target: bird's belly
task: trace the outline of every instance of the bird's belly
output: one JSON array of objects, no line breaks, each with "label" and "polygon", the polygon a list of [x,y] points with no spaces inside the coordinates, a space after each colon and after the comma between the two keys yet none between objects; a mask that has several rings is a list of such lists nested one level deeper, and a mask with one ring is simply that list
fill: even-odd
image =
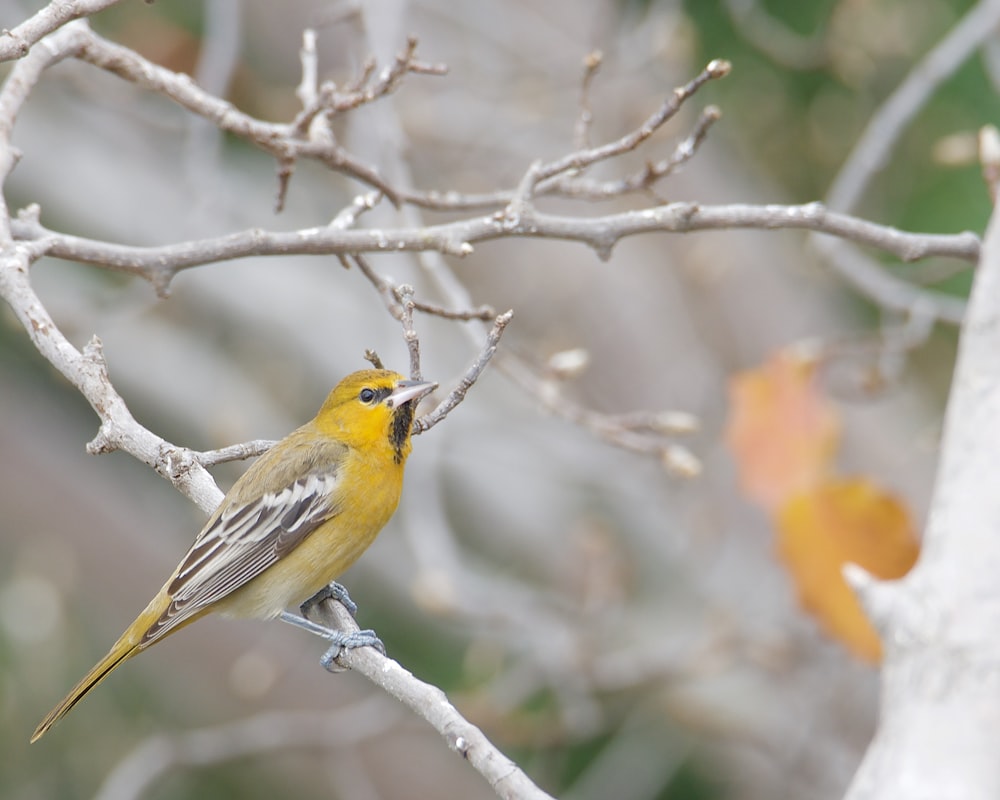
[{"label": "bird's belly", "polygon": [[291,606],[301,604],[352,566],[373,541],[396,510],[402,487],[402,468],[389,472],[390,480],[373,481],[369,478],[373,472],[363,469],[350,471],[357,478],[343,485],[345,496],[355,498],[355,502],[311,533],[296,547],[250,582],[218,602],[217,610],[227,616],[262,618],[273,618]]},{"label": "bird's belly", "polygon": [[324,536],[322,530],[317,530],[293,551],[259,575],[255,580],[233,592],[217,604],[218,611],[225,616],[271,619],[289,607],[299,605],[338,577],[354,564],[378,533],[377,529],[346,532],[351,535]]}]

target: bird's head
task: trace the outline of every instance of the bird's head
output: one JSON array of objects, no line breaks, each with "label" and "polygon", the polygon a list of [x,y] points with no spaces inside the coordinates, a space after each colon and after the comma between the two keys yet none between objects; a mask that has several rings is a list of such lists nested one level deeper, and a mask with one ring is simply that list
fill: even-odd
[{"label": "bird's head", "polygon": [[412,381],[393,371],[371,369],[359,371],[348,375],[331,391],[314,421],[321,431],[359,449],[387,445],[392,448],[397,463],[401,463],[409,453],[411,428],[417,403],[438,385],[432,382]]}]

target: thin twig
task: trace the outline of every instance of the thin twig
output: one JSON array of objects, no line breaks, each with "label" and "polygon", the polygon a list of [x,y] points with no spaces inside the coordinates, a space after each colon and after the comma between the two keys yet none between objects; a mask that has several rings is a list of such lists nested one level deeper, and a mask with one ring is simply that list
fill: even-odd
[{"label": "thin twig", "polygon": [[729,74],[731,67],[730,62],[720,59],[714,59],[698,75],[682,87],[676,88],[660,107],[637,128],[617,140],[601,146],[577,151],[557,160],[541,166],[536,172],[536,183],[569,170],[580,170],[591,164],[634,150],[676,114],[685,102],[710,80],[722,78]]},{"label": "thin twig", "polygon": [[581,427],[613,445],[641,454],[657,457],[667,470],[680,477],[695,477],[701,473],[701,463],[691,451],[676,442],[664,440],[664,436],[690,432],[698,426],[697,419],[688,413],[671,411],[657,412],[642,411],[619,414],[604,414],[581,406],[568,398],[562,388],[562,380],[542,376],[522,358],[505,357],[498,366],[521,388],[550,412]]},{"label": "thin twig", "polygon": [[[530,189],[533,197],[556,196],[589,201],[609,200],[639,191],[646,191],[656,182],[669,175],[695,155],[706,137],[710,127],[722,117],[721,110],[711,104],[702,111],[691,133],[676,146],[670,157],[648,165],[630,176],[604,181],[589,179],[575,173],[556,175],[540,181]],[[478,194],[426,191],[402,191],[399,196],[402,202],[437,211],[471,211],[509,206],[519,191],[515,189]]]},{"label": "thin twig", "polygon": [[307,107],[315,103],[318,92],[318,55],[316,45],[316,31],[311,28],[305,28],[302,34],[302,46],[300,50],[301,77],[299,85],[296,89],[296,95],[303,107]]},{"label": "thin twig", "polygon": [[680,142],[669,157],[655,163],[647,163],[643,169],[623,178],[605,181],[595,181],[573,175],[556,176],[540,183],[535,189],[535,195],[552,194],[576,199],[597,200],[608,200],[634,192],[648,190],[657,182],[671,174],[694,156],[705,139],[711,126],[721,118],[721,111],[715,106],[707,106],[702,112],[691,133]]},{"label": "thin twig", "polygon": [[230,103],[202,90],[186,76],[170,71],[143,58],[133,51],[102,38],[89,29],[84,21],[78,21],[85,38],[77,55],[80,59],[145,89],[165,96],[192,113],[210,120],[221,130],[250,142],[276,158],[282,171],[289,173],[296,159],[306,158],[316,160],[332,170],[342,173],[382,191],[391,202],[398,203],[398,197],[394,189],[382,178],[377,169],[362,162],[334,142],[301,138],[296,133],[295,123],[283,124],[264,122],[245,114]]},{"label": "thin twig", "polygon": [[396,58],[392,65],[384,69],[374,83],[367,85],[367,76],[353,92],[331,95],[325,103],[332,112],[344,112],[372,102],[394,91],[399,85],[405,75],[410,72],[427,75],[444,76],[448,71],[447,65],[422,62],[416,59],[417,38],[412,36],[407,39],[406,47]]},{"label": "thin twig", "polygon": [[377,62],[374,56],[368,56],[363,62],[360,71],[356,77],[348,81],[345,85],[345,92],[350,93],[356,93],[361,92],[365,85],[369,82],[377,67]]},{"label": "thin twig", "polygon": [[197,462],[206,467],[228,462],[253,458],[261,455],[272,447],[276,442],[275,440],[257,439],[224,447],[210,451],[192,452],[192,456]]},{"label": "thin twig", "polygon": [[304,103],[304,108],[291,123],[291,130],[303,136],[315,117],[322,114],[334,114],[352,110],[375,101],[395,91],[408,73],[444,76],[448,70],[445,64],[431,64],[419,61],[415,57],[418,39],[411,36],[407,41],[405,49],[397,55],[393,63],[382,71],[374,82],[369,82],[376,69],[376,62],[370,58],[365,61],[360,74],[340,91],[332,81],[322,84],[310,103]]},{"label": "thin twig", "polygon": [[420,364],[420,341],[413,322],[415,306],[413,300],[414,288],[407,283],[394,288],[394,294],[399,304],[401,314],[400,319],[403,329],[403,336],[409,353],[410,365],[410,375],[413,380],[422,380],[422,376]]},{"label": "thin twig", "polygon": [[575,176],[592,164],[610,159],[636,149],[677,113],[685,102],[710,80],[724,77],[732,70],[729,62],[719,59],[710,62],[702,72],[682,87],[678,87],[640,126],[614,141],[600,146],[580,149],[547,164],[537,160],[532,163],[522,177],[512,195],[502,216],[505,223],[531,218],[531,201],[540,185],[558,176],[565,178]]},{"label": "thin twig", "polygon": [[403,310],[396,292],[396,287],[392,282],[378,274],[365,257],[358,253],[353,253],[348,262],[353,262],[367,279],[377,290],[391,316],[398,321],[403,322]]},{"label": "thin twig", "polygon": [[[308,28],[302,32],[302,45],[300,49],[301,79],[295,93],[303,107],[307,109],[317,107],[318,89],[318,59],[315,30]],[[278,187],[274,210],[276,214],[281,213],[284,209],[291,181],[296,165],[296,157],[294,153],[286,153],[277,157],[277,169]],[[317,121],[315,116],[293,122],[292,128],[294,136],[316,140],[322,137],[330,146],[335,146],[328,128],[324,129],[320,120],[320,124],[312,125]]]},{"label": "thin twig", "polygon": [[[378,291],[390,314],[402,324],[404,337],[410,356],[410,375],[415,380],[421,379],[419,338],[413,326],[413,311],[418,310],[457,320],[481,319],[482,309],[466,311],[450,311],[423,304],[418,305],[413,299],[413,288],[408,285],[397,286],[377,273],[363,256],[356,254],[351,258],[362,273]],[[465,374],[458,385],[434,411],[414,421],[413,432],[418,435],[441,421],[451,410],[461,402],[469,388],[473,385],[493,355],[504,329],[514,313],[509,311],[496,318],[494,326],[478,359]]]},{"label": "thin twig", "polygon": [[413,300],[413,307],[417,310],[444,319],[460,321],[474,320],[491,321],[498,315],[492,306],[483,305],[476,308],[461,310],[453,310],[437,305]]},{"label": "thin twig", "polygon": [[908,74],[906,78],[872,116],[833,183],[826,199],[829,208],[849,213],[856,207],[871,180],[887,162],[904,130],[924,107],[939,85],[949,77],[987,40],[993,36],[1000,21],[1000,0],[980,0],[962,19]]},{"label": "thin twig", "polygon": [[513,317],[513,310],[508,311],[496,317],[493,326],[487,335],[486,341],[480,354],[448,396],[431,412],[415,420],[412,433],[417,434],[425,432],[444,419],[455,407],[461,403],[468,391],[475,383],[496,352],[501,337],[506,327]]},{"label": "thin twig", "polygon": [[338,213],[328,226],[337,230],[344,230],[355,227],[359,219],[363,214],[377,206],[384,195],[378,191],[375,191],[356,196],[352,202]]},{"label": "thin twig", "polygon": [[573,141],[576,148],[582,151],[590,146],[589,134],[594,115],[590,106],[590,88],[603,60],[603,53],[599,50],[594,50],[583,59],[583,74],[581,85],[578,117],[574,129]]},{"label": "thin twig", "polygon": [[368,261],[362,256],[355,254],[351,258],[362,273],[377,290],[391,315],[404,325],[404,335],[407,329],[402,295],[406,293],[411,309],[446,319],[461,321],[470,320],[492,321],[496,316],[496,312],[489,306],[485,305],[468,309],[449,309],[444,307],[415,300],[413,296],[413,289],[407,285],[397,286],[389,280],[378,274]]}]

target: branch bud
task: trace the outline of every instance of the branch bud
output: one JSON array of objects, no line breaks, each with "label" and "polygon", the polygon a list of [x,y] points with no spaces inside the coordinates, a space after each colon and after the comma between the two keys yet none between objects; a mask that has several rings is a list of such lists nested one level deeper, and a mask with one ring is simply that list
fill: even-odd
[{"label": "branch bud", "polygon": [[702,473],[702,465],[699,459],[687,448],[677,445],[667,445],[662,451],[662,462],[664,466],[671,474],[685,478],[696,478]]},{"label": "branch bud", "polygon": [[713,59],[706,67],[706,71],[711,78],[721,78],[727,76],[730,72],[732,68],[731,62],[724,59]]},{"label": "branch bud", "polygon": [[548,360],[547,367],[553,377],[559,380],[569,380],[577,378],[589,367],[590,359],[589,352],[583,348],[575,348],[554,353]]}]

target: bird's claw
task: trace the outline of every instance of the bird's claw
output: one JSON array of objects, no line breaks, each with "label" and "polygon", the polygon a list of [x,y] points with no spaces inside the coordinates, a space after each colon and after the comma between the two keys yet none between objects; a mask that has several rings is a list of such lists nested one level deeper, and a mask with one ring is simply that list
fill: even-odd
[{"label": "bird's claw", "polygon": [[372,629],[357,630],[352,633],[346,633],[342,631],[332,631],[329,637],[331,644],[320,660],[321,665],[328,671],[333,672],[344,671],[336,662],[343,651],[363,647],[372,647],[384,655],[386,654],[385,646]]},{"label": "bird's claw", "polygon": [[352,600],[346,588],[339,583],[334,581],[320,589],[317,593],[308,599],[299,607],[304,615],[308,609],[325,600],[330,599],[340,602],[352,616],[356,616],[358,608],[356,603]]}]

